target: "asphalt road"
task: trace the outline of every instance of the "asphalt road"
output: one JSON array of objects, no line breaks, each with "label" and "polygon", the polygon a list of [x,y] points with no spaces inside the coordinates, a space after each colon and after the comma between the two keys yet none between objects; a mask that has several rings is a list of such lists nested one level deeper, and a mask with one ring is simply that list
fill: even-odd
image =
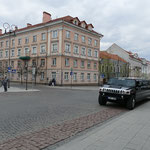
[{"label": "asphalt road", "polygon": [[0,96],[0,142],[1,142],[14,137],[30,133],[30,132],[37,131],[44,128],[64,121],[69,120],[90,114],[104,109],[107,107],[100,107],[97,101],[98,97],[98,91],[82,90],[74,90],[52,89],[45,86],[38,86],[37,88],[41,90],[40,92],[17,93],[1,93]]}]

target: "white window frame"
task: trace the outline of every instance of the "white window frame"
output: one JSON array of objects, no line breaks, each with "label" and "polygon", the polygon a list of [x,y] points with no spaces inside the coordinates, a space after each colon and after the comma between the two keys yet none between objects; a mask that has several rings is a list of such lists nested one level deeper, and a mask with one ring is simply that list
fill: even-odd
[{"label": "white window frame", "polygon": [[94,46],[98,46],[98,40],[95,40],[94,44],[96,45]]},{"label": "white window frame", "polygon": [[98,58],[98,50],[94,50],[94,57],[97,58]]},{"label": "white window frame", "polygon": [[79,34],[75,33],[74,36],[74,40],[77,41],[78,41]]},{"label": "white window frame", "polygon": [[90,81],[91,79],[91,74],[89,73],[87,73],[87,80]]},{"label": "white window frame", "polygon": [[12,45],[14,48],[15,44],[15,39],[12,39]]},{"label": "white window frame", "polygon": [[18,38],[18,45],[21,45],[22,41],[22,39],[20,38]]},{"label": "white window frame", "polygon": [[65,66],[68,67],[69,65],[69,58],[65,58]]},{"label": "white window frame", "polygon": [[24,50],[24,54],[28,54],[29,52],[29,47],[25,47]]},{"label": "white window frame", "polygon": [[54,53],[58,52],[58,43],[52,43],[52,53]]},{"label": "white window frame", "polygon": [[52,58],[52,66],[56,66],[56,63],[57,59],[56,58]]},{"label": "white window frame", "polygon": [[3,58],[3,52],[4,51],[0,50],[0,58]]},{"label": "white window frame", "polygon": [[70,36],[70,31],[66,30],[66,38],[68,38],[69,40]]},{"label": "white window frame", "polygon": [[70,53],[71,51],[71,44],[69,43],[65,43],[65,51],[66,53]]},{"label": "white window frame", "polygon": [[[41,46],[40,44],[40,53],[42,54],[46,53],[46,44],[42,44]],[[43,48],[43,47],[45,47],[44,51]]]},{"label": "white window frame", "polygon": [[92,38],[88,38],[88,44],[91,45],[92,45]]},{"label": "white window frame", "polygon": [[81,38],[83,43],[85,43],[85,36],[82,36]]},{"label": "white window frame", "polygon": [[75,71],[73,74],[73,80],[76,81],[77,81],[77,73]]},{"label": "white window frame", "polygon": [[74,54],[79,54],[79,46],[78,45],[74,45]]},{"label": "white window frame", "polygon": [[44,41],[46,40],[46,33],[41,33],[41,40]]},{"label": "white window frame", "polygon": [[97,75],[95,73],[93,76],[94,81],[97,81]]},{"label": "white window frame", "polygon": [[29,37],[25,37],[25,44],[28,44],[29,42]]},{"label": "white window frame", "polygon": [[91,68],[91,62],[89,60],[87,63],[87,68]]},{"label": "white window frame", "polygon": [[9,55],[8,50],[5,50],[5,56],[7,59]]},{"label": "white window frame", "polygon": [[33,35],[33,42],[37,42],[37,35]]},{"label": "white window frame", "polygon": [[82,73],[81,74],[81,81],[84,81],[84,75],[86,74]]},{"label": "white window frame", "polygon": [[32,52],[33,56],[35,54],[37,54],[37,46],[32,46]]},{"label": "white window frame", "polygon": [[98,63],[94,62],[94,69],[97,69],[97,64]]},{"label": "white window frame", "polygon": [[44,80],[45,76],[45,73],[43,72],[41,72],[41,80]]},{"label": "white window frame", "polygon": [[58,30],[53,30],[52,33],[52,38],[57,38],[58,36]]},{"label": "white window frame", "polygon": [[[81,54],[82,56],[86,56],[86,49],[87,48],[83,47],[81,49]],[[84,50],[83,51],[83,49],[84,49]]]},{"label": "white window frame", "polygon": [[81,60],[81,68],[84,68],[85,66],[85,61],[83,60]]},{"label": "white window frame", "polygon": [[75,67],[79,66],[76,64],[79,62],[76,60],[73,61],[73,66]]},{"label": "white window frame", "polygon": [[88,57],[92,57],[92,49],[88,48]]},{"label": "white window frame", "polygon": [[13,49],[11,49],[11,57],[14,57],[15,55],[15,50]]},{"label": "white window frame", "polygon": [[64,80],[67,80],[65,81],[69,80],[69,72],[65,72],[64,75]]},{"label": "white window frame", "polygon": [[51,78],[52,77],[53,80],[54,78],[56,81],[56,72],[52,72],[51,76],[52,74]]}]

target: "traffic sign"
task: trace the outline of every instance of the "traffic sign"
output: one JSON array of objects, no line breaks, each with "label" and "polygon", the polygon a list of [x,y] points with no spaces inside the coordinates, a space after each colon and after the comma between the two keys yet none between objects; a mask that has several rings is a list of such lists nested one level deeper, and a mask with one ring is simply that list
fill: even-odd
[{"label": "traffic sign", "polygon": [[71,77],[73,74],[72,70],[70,73]]},{"label": "traffic sign", "polygon": [[12,69],[11,72],[12,73],[16,73],[16,69]]}]

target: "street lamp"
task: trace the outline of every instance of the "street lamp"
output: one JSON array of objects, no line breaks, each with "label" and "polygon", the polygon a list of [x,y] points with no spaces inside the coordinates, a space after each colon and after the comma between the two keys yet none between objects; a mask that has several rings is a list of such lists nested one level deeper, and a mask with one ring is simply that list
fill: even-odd
[{"label": "street lamp", "polygon": [[[10,88],[10,76],[11,70],[10,57],[10,50],[11,44],[10,46],[11,38],[11,34],[14,33],[13,37],[14,35],[15,37],[15,29],[12,28],[16,28],[16,25],[12,25],[14,24],[10,25],[8,23],[4,23],[3,26],[5,30],[5,34],[8,34],[9,36],[9,59],[8,57],[9,61],[8,74],[9,75],[8,80],[9,78],[8,83],[8,88]],[[8,32],[6,31],[9,30]]]}]

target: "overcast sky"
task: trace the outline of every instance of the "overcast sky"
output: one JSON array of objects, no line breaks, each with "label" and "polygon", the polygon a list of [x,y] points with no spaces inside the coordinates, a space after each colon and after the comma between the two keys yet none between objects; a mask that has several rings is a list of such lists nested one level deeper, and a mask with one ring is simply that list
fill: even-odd
[{"label": "overcast sky", "polygon": [[150,1],[148,0],[88,0],[0,0],[0,28],[2,28],[4,22],[8,22],[10,24],[16,24],[19,28],[26,26],[26,23],[36,24],[42,22],[42,12],[45,11],[51,13],[53,19],[64,16],[69,15],[74,16],[72,17],[77,17],[81,20],[86,20],[87,23],[91,23],[95,26],[94,30],[105,35],[101,41],[101,49],[104,50],[106,49],[114,43],[118,44],[121,47],[129,51],[138,53],[139,57],[143,57],[150,60]]}]

